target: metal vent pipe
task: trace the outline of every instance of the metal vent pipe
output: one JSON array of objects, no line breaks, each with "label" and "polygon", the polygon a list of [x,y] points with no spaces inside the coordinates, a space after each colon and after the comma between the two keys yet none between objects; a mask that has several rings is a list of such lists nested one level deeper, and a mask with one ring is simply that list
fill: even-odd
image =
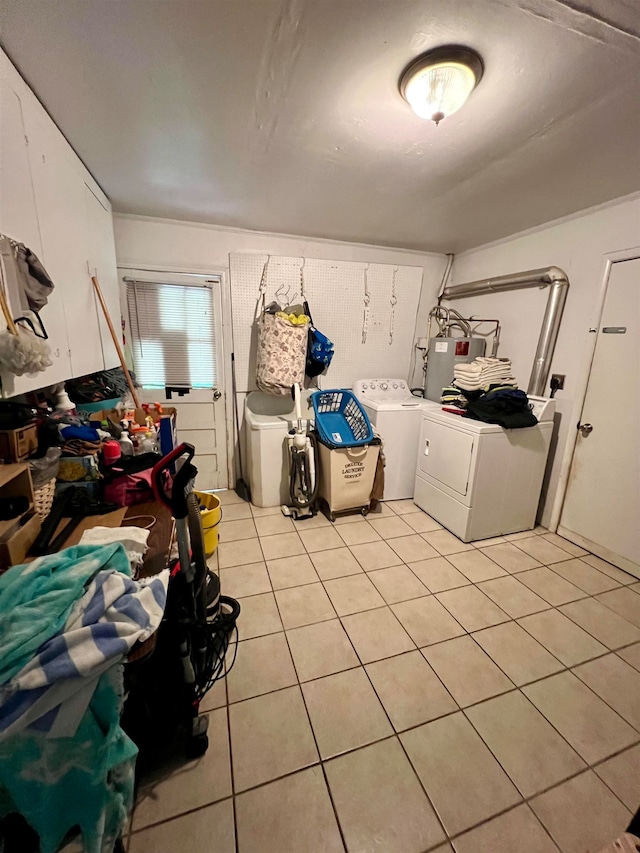
[{"label": "metal vent pipe", "polygon": [[543,288],[550,287],[549,294],[527,390],[528,394],[543,396],[544,394],[554,352],[569,285],[569,281],[565,272],[557,267],[545,268],[449,286],[443,290],[440,299],[452,300],[498,292],[504,292],[535,287]]}]

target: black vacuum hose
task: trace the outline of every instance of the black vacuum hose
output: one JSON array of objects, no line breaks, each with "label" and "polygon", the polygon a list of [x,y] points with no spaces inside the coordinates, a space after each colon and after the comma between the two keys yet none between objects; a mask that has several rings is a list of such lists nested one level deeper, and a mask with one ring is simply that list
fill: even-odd
[{"label": "black vacuum hose", "polygon": [[[308,479],[309,475],[307,455],[305,451],[296,451],[292,446],[291,450],[290,471],[290,494],[293,505],[298,508],[305,509],[313,505],[318,497],[319,487],[319,478],[317,444],[317,440],[314,433],[310,433],[306,436],[310,439],[311,448],[316,462],[315,469],[315,481],[312,494],[303,502],[297,497],[298,491],[304,494],[307,494],[309,487]],[[296,487],[297,482],[299,485],[299,490]]]}]

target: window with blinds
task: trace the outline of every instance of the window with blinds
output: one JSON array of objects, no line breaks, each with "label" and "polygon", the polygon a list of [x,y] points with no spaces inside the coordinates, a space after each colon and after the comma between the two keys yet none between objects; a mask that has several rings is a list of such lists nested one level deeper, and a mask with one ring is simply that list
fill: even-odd
[{"label": "window with blinds", "polygon": [[166,283],[128,280],[127,295],[132,350],[137,378],[143,388],[156,389],[168,386],[197,389],[215,388],[217,375],[215,329],[211,285]]}]

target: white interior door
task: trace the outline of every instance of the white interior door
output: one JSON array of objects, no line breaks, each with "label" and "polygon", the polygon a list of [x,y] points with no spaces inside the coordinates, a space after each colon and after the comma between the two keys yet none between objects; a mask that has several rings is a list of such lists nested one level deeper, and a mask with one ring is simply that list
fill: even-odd
[{"label": "white interior door", "polygon": [[[193,388],[182,396],[172,390],[170,399],[162,387],[144,387],[140,393],[141,402],[156,403],[177,409],[177,426],[178,440],[193,444],[196,451],[194,462],[198,470],[197,487],[202,490],[220,489],[228,487],[226,419],[226,399],[224,375],[222,296],[222,280],[215,276],[193,275],[126,269],[120,269],[123,316],[127,319],[126,338],[130,348],[135,350],[136,322],[126,296],[128,281],[152,282],[159,285],[166,284],[202,287],[205,282],[211,293],[213,333],[213,386]],[[159,340],[159,344],[165,347],[166,358],[171,358],[171,350],[168,342]],[[188,333],[184,334],[186,348]],[[162,328],[157,336],[162,339]],[[137,310],[143,310],[141,303]]]},{"label": "white interior door", "polygon": [[563,535],[640,578],[640,258],[614,262],[611,267],[604,306],[579,429],[559,531]]}]

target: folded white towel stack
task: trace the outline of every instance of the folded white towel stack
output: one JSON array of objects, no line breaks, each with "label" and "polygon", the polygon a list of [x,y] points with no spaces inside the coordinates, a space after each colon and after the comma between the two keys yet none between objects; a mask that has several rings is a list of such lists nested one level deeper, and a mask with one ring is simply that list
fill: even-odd
[{"label": "folded white towel stack", "polygon": [[473,362],[455,365],[454,370],[454,380],[456,385],[467,391],[480,390],[492,384],[517,385],[511,373],[512,368],[510,359],[500,359],[489,357],[478,357]]}]

